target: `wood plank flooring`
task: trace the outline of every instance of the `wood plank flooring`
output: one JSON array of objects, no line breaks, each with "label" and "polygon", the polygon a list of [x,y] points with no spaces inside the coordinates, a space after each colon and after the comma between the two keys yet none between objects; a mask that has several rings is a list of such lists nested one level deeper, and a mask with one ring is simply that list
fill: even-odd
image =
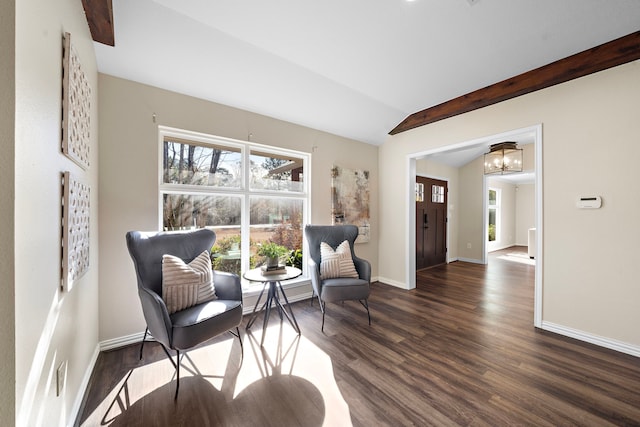
[{"label": "wood plank flooring", "polygon": [[146,344],[143,361],[138,360],[139,345],[101,353],[76,425],[149,426],[413,426],[581,426],[640,425],[640,359],[533,328],[533,287],[534,271],[521,247],[492,253],[488,266],[457,262],[419,272],[416,290],[407,291],[375,282],[370,299],[372,326],[368,325],[364,309],[356,302],[329,304],[324,333],[320,331],[321,315],[317,302],[311,307],[308,300],[292,304],[303,335],[298,336],[272,312],[264,348],[260,349],[261,319],[246,335],[243,327],[244,358],[237,339],[227,334],[189,353],[182,371],[179,398],[174,402],[175,380],[172,366],[155,342]]}]

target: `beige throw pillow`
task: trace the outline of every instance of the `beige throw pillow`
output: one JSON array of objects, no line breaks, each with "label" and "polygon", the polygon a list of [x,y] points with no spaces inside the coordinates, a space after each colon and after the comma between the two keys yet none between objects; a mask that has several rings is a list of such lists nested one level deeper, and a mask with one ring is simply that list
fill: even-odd
[{"label": "beige throw pillow", "polygon": [[356,270],[351,256],[351,252],[349,243],[346,239],[334,251],[332,247],[325,242],[321,242],[320,248],[321,252],[320,274],[322,279],[343,277],[354,278],[360,278]]},{"label": "beige throw pillow", "polygon": [[162,296],[166,304],[170,314],[187,308],[216,298],[212,275],[211,261],[208,252],[204,251],[188,264],[178,257],[167,254],[163,255],[162,274]]}]

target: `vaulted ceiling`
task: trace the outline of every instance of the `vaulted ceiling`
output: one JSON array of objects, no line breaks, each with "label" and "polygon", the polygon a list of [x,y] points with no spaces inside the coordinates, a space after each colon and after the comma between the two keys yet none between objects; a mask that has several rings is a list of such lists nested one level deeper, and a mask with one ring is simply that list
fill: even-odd
[{"label": "vaulted ceiling", "polygon": [[[94,39],[99,71],[109,74],[262,114],[372,144],[381,144],[391,132],[403,131],[436,119],[487,105],[547,85],[640,58],[640,0],[375,0],[325,0],[321,1],[279,0],[112,0],[83,0]],[[628,35],[605,48],[590,49]]]}]

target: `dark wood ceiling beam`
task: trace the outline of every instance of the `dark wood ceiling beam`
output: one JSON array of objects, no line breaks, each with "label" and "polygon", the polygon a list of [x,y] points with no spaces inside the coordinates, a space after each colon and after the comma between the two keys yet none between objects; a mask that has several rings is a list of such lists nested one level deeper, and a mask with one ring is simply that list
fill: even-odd
[{"label": "dark wood ceiling beam", "polygon": [[114,29],[112,5],[112,0],[82,0],[83,7],[93,40],[97,42],[111,46],[115,45]]},{"label": "dark wood ceiling beam", "polygon": [[568,57],[508,79],[415,113],[407,117],[388,134],[393,135],[428,124],[494,104],[590,74],[636,60],[640,58],[640,31],[623,37]]}]

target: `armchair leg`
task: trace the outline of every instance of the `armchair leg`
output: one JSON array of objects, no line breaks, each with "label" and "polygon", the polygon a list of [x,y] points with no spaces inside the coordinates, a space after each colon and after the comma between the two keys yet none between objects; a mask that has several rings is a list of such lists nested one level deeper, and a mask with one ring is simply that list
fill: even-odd
[{"label": "armchair leg", "polygon": [[141,345],[139,355],[139,360],[142,360],[143,354],[143,350],[146,339],[146,337],[148,333],[148,327],[146,327],[142,342],[141,341]]},{"label": "armchair leg", "polygon": [[176,370],[176,377],[177,381],[176,390],[175,394],[174,399],[177,399],[179,387],[180,375],[180,361],[181,359],[179,350],[176,350],[176,361],[174,362],[173,358],[169,352],[169,350],[163,345],[161,345],[161,347]]},{"label": "armchair leg", "polygon": [[313,306],[313,302],[315,297],[317,297],[318,300],[322,310],[322,301],[319,294],[317,296],[313,290],[312,291],[312,295],[310,301],[310,305]]},{"label": "armchair leg", "polygon": [[242,337],[241,338],[239,327],[236,327],[236,331],[240,345],[241,349],[241,359],[245,358],[244,357],[244,351]]},{"label": "armchair leg", "polygon": [[367,299],[363,300],[359,300],[360,303],[366,308],[368,317],[368,322],[370,326],[371,324],[371,318],[369,310],[368,301]]},{"label": "armchair leg", "polygon": [[240,344],[241,350],[241,357],[242,359],[244,355],[243,348],[243,344],[242,339],[239,328],[240,327],[236,327],[236,332],[234,332],[231,330],[229,330],[229,334],[230,333],[238,338]]},{"label": "armchair leg", "polygon": [[324,329],[325,318],[326,306],[326,302],[323,303],[323,301],[319,300],[319,302],[322,314],[322,323],[321,330],[323,333]]},{"label": "armchair leg", "polygon": [[180,384],[180,351],[176,349],[176,381],[176,390],[174,398],[175,401],[178,397],[178,393]]}]

